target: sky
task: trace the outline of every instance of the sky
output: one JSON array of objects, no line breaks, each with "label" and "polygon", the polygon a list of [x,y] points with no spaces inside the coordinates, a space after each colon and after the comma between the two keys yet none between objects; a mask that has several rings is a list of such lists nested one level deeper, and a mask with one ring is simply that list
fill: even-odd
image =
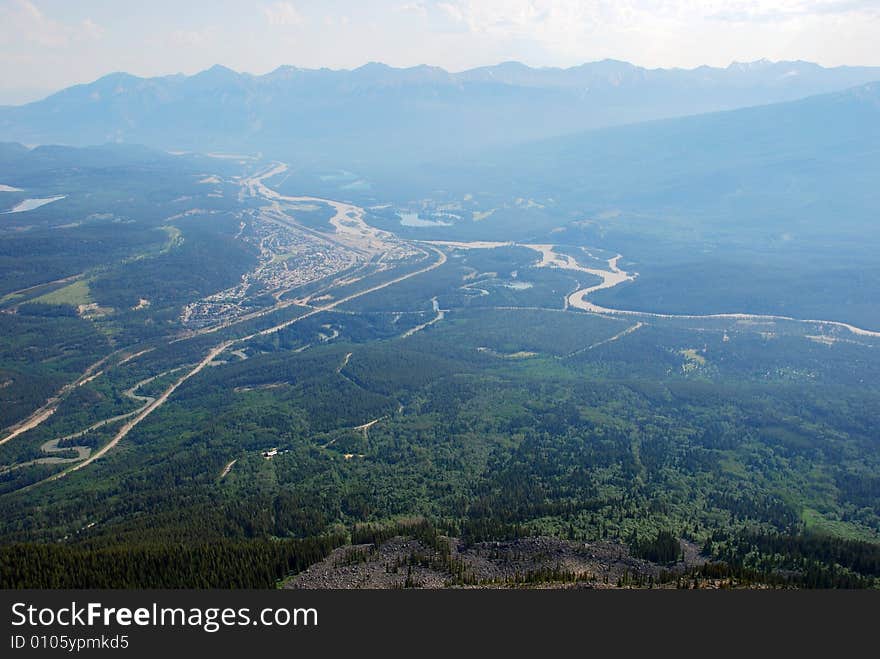
[{"label": "sky", "polygon": [[113,0],[0,0],[0,105],[32,101],[64,87],[93,80],[119,70],[142,76],[197,72],[219,63],[239,71],[263,74],[283,64],[312,68],[353,68],[374,60],[395,66],[434,65],[454,71],[511,60],[535,66],[570,66],[611,57],[648,67],[726,66],[734,61],[802,59],[826,65],[880,65],[880,0],[284,0]]}]

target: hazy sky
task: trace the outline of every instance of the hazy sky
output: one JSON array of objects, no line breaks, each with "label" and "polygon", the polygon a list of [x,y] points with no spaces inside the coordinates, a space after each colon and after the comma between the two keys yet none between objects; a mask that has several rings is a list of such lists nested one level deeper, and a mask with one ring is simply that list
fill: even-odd
[{"label": "hazy sky", "polygon": [[0,103],[23,102],[57,89],[121,70],[144,76],[181,72],[190,74],[219,62],[237,70],[262,74],[282,64],[310,67],[352,68],[373,60],[399,66],[432,63],[454,71],[514,59],[535,66],[567,66],[605,58],[622,59],[648,67],[726,65],[733,61],[803,59],[827,65],[852,64],[880,65],[880,0],[446,0],[441,2],[424,0],[264,0],[0,0]]}]

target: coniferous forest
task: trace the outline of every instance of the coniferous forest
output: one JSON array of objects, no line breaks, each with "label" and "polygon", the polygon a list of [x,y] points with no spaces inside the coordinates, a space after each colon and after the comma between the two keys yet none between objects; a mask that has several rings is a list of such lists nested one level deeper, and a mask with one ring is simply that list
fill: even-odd
[{"label": "coniferous forest", "polygon": [[[0,146],[0,196],[0,211],[32,199],[52,200],[37,209],[0,216],[0,588],[275,588],[313,575],[320,586],[349,568],[392,575],[394,587],[449,586],[878,588],[880,580],[880,360],[876,306],[866,295],[876,277],[872,237],[859,242],[848,223],[872,209],[872,191],[850,197],[850,215],[828,236],[827,208],[737,179],[738,194],[713,207],[713,187],[701,187],[690,206],[670,202],[658,172],[644,181],[653,193],[629,198],[613,157],[615,143],[640,162],[639,138],[650,133],[655,144],[683,149],[716,126],[734,132],[778,108],[579,137],[609,164],[602,187],[569,146],[553,141],[509,152],[532,178],[506,178],[502,165],[478,159],[462,169],[437,167],[429,188],[419,168],[394,183],[302,162],[169,153],[121,144],[90,148]],[[827,107],[817,101],[787,108],[793,135]],[[767,135],[733,153],[757,167],[772,168],[751,145],[779,145]],[[856,104],[861,122],[874,89],[835,99],[840,112]],[[675,180],[699,180],[703,160],[682,158]],[[769,236],[767,226],[796,216],[791,241]],[[830,262],[821,250],[828,244],[853,257]],[[804,188],[815,172],[805,165],[792,174]],[[707,259],[719,262],[711,277],[700,276]],[[776,214],[762,223],[758,217],[765,202]]]}]

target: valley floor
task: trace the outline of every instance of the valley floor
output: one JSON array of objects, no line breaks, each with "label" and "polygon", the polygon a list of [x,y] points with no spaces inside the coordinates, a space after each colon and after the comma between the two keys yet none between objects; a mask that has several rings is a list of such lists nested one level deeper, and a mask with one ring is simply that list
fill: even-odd
[{"label": "valley floor", "polygon": [[[637,280],[618,253],[546,242],[417,241],[371,226],[364,208],[337,200],[279,194],[269,186],[287,167],[277,163],[236,181],[239,204],[229,236],[252,255],[239,279],[179,306],[177,315],[155,316],[157,295],[140,294],[124,311],[138,319],[136,339],[92,314],[97,303],[82,304],[75,322],[106,332],[103,352],[53,378],[55,392],[0,434],[0,495],[5,514],[0,530],[9,549],[52,558],[51,543],[71,562],[92,548],[112,563],[115,546],[133,548],[130,556],[165,557],[156,546],[185,541],[194,561],[217,562],[213,542],[230,540],[223,549],[247,566],[246,586],[285,578],[287,588],[596,587],[819,585],[872,586],[880,574],[876,427],[877,332],[834,321],[739,313],[696,315],[651,313],[597,306],[590,296]],[[369,540],[358,527],[404,516],[439,520],[448,535],[398,532]],[[684,560],[664,564],[643,558],[669,538]],[[20,289],[0,310],[14,321],[38,286]],[[161,255],[193,242],[169,223]],[[75,279],[87,302],[94,272]],[[193,209],[179,215],[214,222],[213,215]]]}]

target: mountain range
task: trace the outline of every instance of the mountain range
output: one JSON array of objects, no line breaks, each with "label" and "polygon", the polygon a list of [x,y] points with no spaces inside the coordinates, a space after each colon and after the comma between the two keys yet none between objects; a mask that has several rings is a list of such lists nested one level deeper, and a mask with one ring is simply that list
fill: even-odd
[{"label": "mountain range", "polygon": [[579,208],[585,204],[661,208],[726,208],[743,223],[742,208],[748,203],[750,211],[744,215],[762,217],[781,204],[802,213],[809,207],[836,211],[836,226],[875,217],[880,198],[876,182],[880,176],[880,83],[876,82],[793,101],[594,130],[485,151],[476,158],[457,162],[448,168],[424,167],[425,186],[432,185],[471,190],[515,190],[519,196],[571,198]]},{"label": "mountain range", "polygon": [[374,62],[353,70],[307,69],[284,66],[264,75],[243,74],[218,65],[197,74],[142,78],[124,73],[111,74],[91,83],[71,87],[31,104],[0,108],[0,140],[36,144],[90,145],[111,142],[137,143],[170,150],[255,152],[296,162],[351,166],[423,161],[602,127],[788,101],[815,94],[837,91],[880,79],[880,67],[824,67],[802,61],[734,63],[725,68],[647,69],[611,59],[569,68],[532,68],[515,61],[453,73],[434,67],[395,68]]}]

